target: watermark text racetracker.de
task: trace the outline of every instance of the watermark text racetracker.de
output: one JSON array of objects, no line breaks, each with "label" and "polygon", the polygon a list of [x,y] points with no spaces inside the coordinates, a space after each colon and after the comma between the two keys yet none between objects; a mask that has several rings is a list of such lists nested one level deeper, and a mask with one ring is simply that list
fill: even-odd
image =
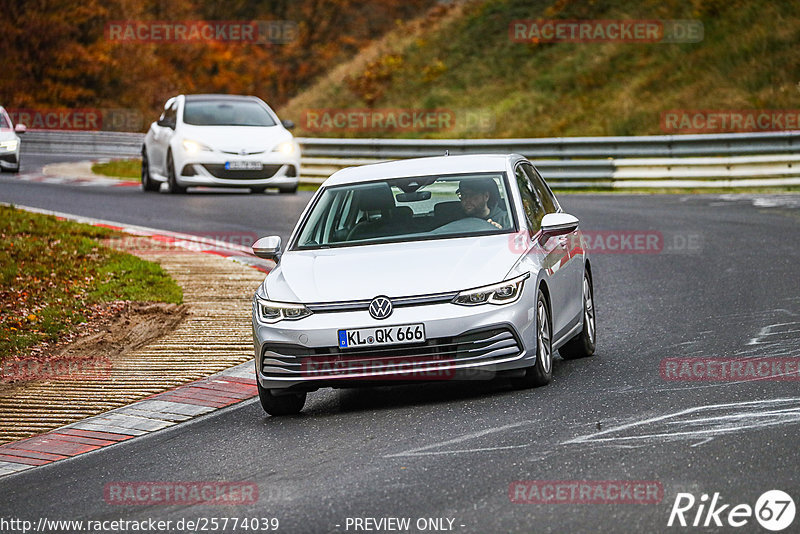
[{"label": "watermark text racetracker.de", "polygon": [[347,132],[436,132],[456,129],[475,131],[489,131],[495,127],[494,113],[484,109],[460,109],[392,108],[320,108],[306,110],[301,123],[304,130],[317,133],[340,131]]},{"label": "watermark text racetracker.de", "polygon": [[29,130],[60,130],[83,131],[130,131],[135,132],[141,129],[143,122],[142,114],[137,110],[121,108],[11,108],[7,110],[14,124],[24,124]]},{"label": "watermark text racetracker.de", "polygon": [[664,493],[662,484],[658,481],[652,480],[520,480],[511,482],[508,489],[508,497],[511,502],[517,504],[656,504],[662,501]]},{"label": "watermark text racetracker.de", "polygon": [[704,36],[704,27],[700,20],[618,20],[538,19],[536,20],[514,20],[509,25],[509,38],[515,43],[608,43],[612,42],[633,43],[696,43],[702,41]]},{"label": "watermark text racetracker.de", "polygon": [[723,133],[794,130],[800,129],[800,109],[788,110],[762,109],[738,110],[684,109],[674,109],[660,112],[660,125],[663,132],[673,134],[712,133]]},{"label": "watermark text racetracker.de", "polygon": [[[703,246],[703,235],[695,232],[677,232],[653,230],[602,230],[600,231],[582,231],[565,235],[566,240],[563,244],[567,250],[585,251],[591,254],[686,254],[699,253]],[[530,246],[533,235],[528,231],[509,233],[509,246],[512,251],[518,253],[524,253]],[[545,241],[543,235],[539,242]]]},{"label": "watermark text racetracker.de", "polygon": [[110,359],[106,357],[91,357],[65,356],[46,359],[39,359],[31,357],[18,359],[6,358],[0,365],[0,383],[37,381],[42,380],[66,380],[89,381],[105,380],[111,376],[112,364]]},{"label": "watermark text racetracker.de", "polygon": [[664,358],[660,363],[659,372],[662,379],[669,381],[721,382],[762,381],[800,381],[800,358],[792,357],[719,358],[694,357]]},{"label": "watermark text racetracker.de", "polygon": [[104,30],[105,38],[110,41],[121,43],[202,43],[214,42],[266,44],[286,44],[296,39],[298,34],[298,25],[295,21],[279,20],[232,21],[212,20],[152,21],[146,20],[118,20],[107,22]]}]

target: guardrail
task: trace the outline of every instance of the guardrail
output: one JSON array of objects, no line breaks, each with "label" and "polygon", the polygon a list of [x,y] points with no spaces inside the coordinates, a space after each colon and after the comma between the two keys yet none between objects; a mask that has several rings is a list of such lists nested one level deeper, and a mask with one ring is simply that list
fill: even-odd
[{"label": "guardrail", "polygon": [[[447,151],[451,154],[484,153],[520,153],[533,160],[547,180],[555,186],[564,188],[743,187],[800,185],[800,131],[722,134],[522,139],[369,139],[297,138],[303,152],[301,182],[320,183],[339,168],[395,159],[442,155]],[[98,132],[32,131],[23,136],[23,154],[84,154],[97,157],[134,157],[140,154],[143,135],[135,133]]]}]

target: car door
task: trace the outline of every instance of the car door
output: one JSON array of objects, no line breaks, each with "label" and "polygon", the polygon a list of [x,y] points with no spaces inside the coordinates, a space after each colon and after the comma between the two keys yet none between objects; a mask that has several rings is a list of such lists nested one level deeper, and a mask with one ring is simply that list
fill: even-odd
[{"label": "car door", "polygon": [[[567,318],[564,313],[569,285],[565,272],[560,269],[562,260],[566,255],[566,249],[561,243],[559,236],[553,236],[539,241],[541,258],[550,295],[551,313],[551,320],[553,328],[553,338],[560,336],[566,330]],[[532,236],[536,236],[541,229],[541,221],[546,213],[545,207],[535,188],[534,184],[525,168],[524,163],[519,163],[515,169],[515,175],[528,225]]]},{"label": "car door", "polygon": [[150,165],[160,176],[167,176],[166,163],[166,155],[177,121],[177,108],[178,104],[177,99],[171,99],[165,106],[164,111],[158,121],[152,126],[153,130],[152,144],[149,148]]},{"label": "car door", "polygon": [[[583,274],[584,268],[579,230],[577,229],[570,234],[556,238],[565,254],[562,258],[559,269],[562,273],[566,285],[563,303],[563,308],[565,327],[565,332],[577,325],[582,320],[583,304]],[[538,196],[541,200],[547,213],[555,213],[561,210],[560,205],[542,177],[531,163],[525,162],[522,167],[531,181]]]}]

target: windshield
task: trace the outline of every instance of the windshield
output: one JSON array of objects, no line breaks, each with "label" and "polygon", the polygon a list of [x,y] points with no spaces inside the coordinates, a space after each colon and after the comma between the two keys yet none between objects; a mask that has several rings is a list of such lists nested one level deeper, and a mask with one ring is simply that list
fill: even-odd
[{"label": "windshield", "polygon": [[6,118],[5,113],[4,111],[0,110],[0,129],[9,129],[11,128],[10,124]]},{"label": "windshield", "polygon": [[504,172],[479,174],[434,176],[402,178],[332,187],[323,192],[305,220],[295,246],[298,250],[338,246],[349,246],[384,242],[411,241],[509,232],[515,229]]},{"label": "windshield", "polygon": [[257,102],[251,101],[210,100],[202,101],[186,101],[183,117],[184,123],[201,126],[252,126],[263,127],[276,125],[276,123],[265,107]]}]

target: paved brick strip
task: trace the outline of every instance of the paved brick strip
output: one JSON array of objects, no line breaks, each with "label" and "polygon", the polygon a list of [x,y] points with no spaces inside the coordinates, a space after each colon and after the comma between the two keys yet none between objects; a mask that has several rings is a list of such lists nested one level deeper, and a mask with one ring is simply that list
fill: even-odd
[{"label": "paved brick strip", "polygon": [[164,428],[256,395],[252,357],[252,329],[250,314],[252,293],[273,264],[254,257],[244,246],[210,240],[202,237],[163,231],[18,206],[19,208],[85,223],[117,229],[133,235],[169,243],[172,250],[148,252],[144,258],[160,263],[182,288],[189,315],[175,330],[149,345],[120,357],[110,353],[111,375],[101,380],[52,379],[22,384],[0,384],[0,443],[12,441],[0,446],[0,476],[92,450]]},{"label": "paved brick strip", "polygon": [[150,397],[144,400],[66,425],[50,432],[0,446],[0,476],[25,470],[89,452],[172,426],[199,416],[237,403],[257,395],[253,362],[249,361],[208,377]]}]

